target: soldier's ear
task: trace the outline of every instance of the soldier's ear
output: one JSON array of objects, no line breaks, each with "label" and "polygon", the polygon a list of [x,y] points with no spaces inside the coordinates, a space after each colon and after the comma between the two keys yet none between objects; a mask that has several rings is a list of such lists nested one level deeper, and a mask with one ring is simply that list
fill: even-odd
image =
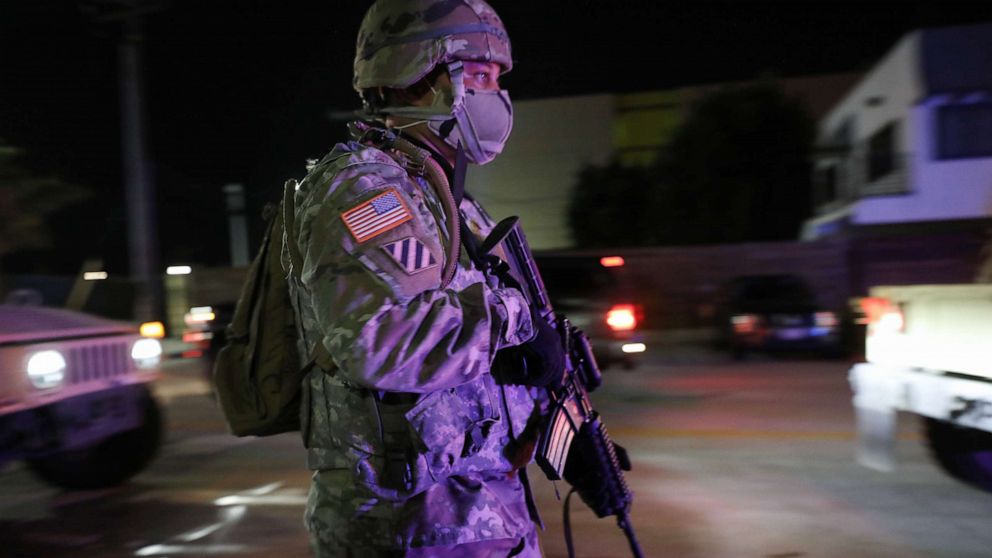
[{"label": "soldier's ear", "polygon": [[438,65],[437,67],[417,82],[404,89],[388,88],[380,86],[363,90],[363,101],[376,110],[385,107],[430,105],[434,101],[433,97],[443,88],[450,88],[450,79],[445,65]]},{"label": "soldier's ear", "polygon": [[404,105],[431,105],[434,101],[434,97],[445,87],[450,88],[450,78],[445,64],[439,64],[426,75],[417,82],[403,90],[397,90],[404,97],[396,100],[402,100]]},{"label": "soldier's ear", "polygon": [[424,79],[429,79],[434,89],[451,88],[451,78],[446,65],[440,65]]}]

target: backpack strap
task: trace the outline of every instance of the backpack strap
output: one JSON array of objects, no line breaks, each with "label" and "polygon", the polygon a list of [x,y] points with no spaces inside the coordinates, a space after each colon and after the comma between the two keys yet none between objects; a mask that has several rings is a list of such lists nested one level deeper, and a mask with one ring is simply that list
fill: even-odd
[{"label": "backpack strap", "polygon": [[298,182],[294,179],[289,179],[284,183],[283,204],[283,220],[284,226],[288,234],[288,240],[287,245],[289,258],[291,263],[291,274],[299,281],[301,281],[302,257],[298,245],[293,239],[296,233],[295,220],[295,194],[298,188]]},{"label": "backpack strap", "polygon": [[[296,234],[295,221],[295,195],[299,185],[295,179],[288,179],[284,185],[283,202],[282,206],[284,227],[287,232],[287,240],[286,244],[291,265],[291,275],[301,284],[303,259],[298,246],[294,239]],[[335,370],[335,365],[330,353],[319,339],[315,344],[309,359],[303,369],[308,370],[315,365],[327,373],[333,375]]]}]

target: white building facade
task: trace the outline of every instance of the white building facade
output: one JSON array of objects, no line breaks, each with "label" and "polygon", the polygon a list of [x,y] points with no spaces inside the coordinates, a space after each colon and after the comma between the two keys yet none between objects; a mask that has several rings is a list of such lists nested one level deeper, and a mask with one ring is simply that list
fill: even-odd
[{"label": "white building facade", "polygon": [[512,215],[519,216],[532,249],[553,249],[568,248],[573,245],[568,219],[568,208],[573,189],[584,165],[605,165],[613,154],[613,95],[604,94],[561,98],[523,101],[514,103],[514,129],[502,154],[491,163],[483,166],[470,166],[467,173],[467,191],[484,205],[494,219],[499,220]]},{"label": "white building facade", "polygon": [[819,154],[815,164],[816,204],[814,217],[806,222],[801,236],[809,241],[866,228],[909,225],[992,221],[992,23],[985,24],[922,30],[905,35],[819,123]]}]

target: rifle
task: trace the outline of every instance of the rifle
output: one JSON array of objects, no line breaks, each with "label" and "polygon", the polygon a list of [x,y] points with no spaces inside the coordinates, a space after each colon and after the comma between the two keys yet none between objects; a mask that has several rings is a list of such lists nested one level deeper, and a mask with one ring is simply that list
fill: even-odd
[{"label": "rifle", "polygon": [[[600,481],[599,491],[593,500],[583,498],[600,518],[613,515],[627,538],[634,557],[639,558],[643,556],[629,518],[633,495],[625,483],[624,470],[630,470],[629,461],[620,458],[600,416],[593,407],[588,394],[602,384],[602,376],[587,336],[564,317],[555,314],[539,271],[517,217],[509,217],[498,224],[484,241],[480,250],[496,276],[506,277],[509,272],[511,281],[521,288],[536,314],[560,331],[566,352],[566,371],[561,386],[548,389],[552,408],[538,445],[536,462],[551,481],[563,479],[569,456],[575,452],[591,470],[585,474]],[[568,501],[574,488],[565,501],[565,526],[569,557],[573,556],[568,515]],[[508,262],[503,263],[490,253],[498,244],[502,244]]]}]

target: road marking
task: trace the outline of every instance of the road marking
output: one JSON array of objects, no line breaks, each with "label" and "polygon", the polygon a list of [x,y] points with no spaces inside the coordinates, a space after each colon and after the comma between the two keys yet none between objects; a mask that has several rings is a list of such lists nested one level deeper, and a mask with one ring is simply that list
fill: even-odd
[{"label": "road marking", "polygon": [[240,521],[246,514],[246,506],[236,506],[227,508],[222,513],[223,517],[221,521],[208,526],[181,534],[175,537],[176,538],[186,542],[192,542],[206,537],[230,524]]},{"label": "road marking", "polygon": [[255,496],[260,496],[272,493],[273,492],[280,488],[284,484],[281,482],[276,482],[265,485],[251,489],[242,492],[239,494],[245,494]]},{"label": "road marking", "polygon": [[221,506],[304,506],[307,501],[307,494],[305,490],[301,489],[285,489],[273,494],[257,495],[244,494],[225,496],[214,501],[214,505]]},{"label": "road marking", "polygon": [[176,538],[186,542],[192,542],[206,537],[223,528],[225,524],[222,521],[208,526],[190,531],[190,532],[178,535]]},{"label": "road marking", "polygon": [[173,536],[163,543],[146,546],[135,551],[135,556],[199,555],[242,554],[253,548],[245,545],[219,544],[188,544],[205,538],[240,522],[247,514],[247,506],[297,506],[302,507],[306,504],[307,498],[304,489],[282,488],[283,482],[279,481],[244,490],[232,495],[224,496],[215,500],[213,504],[219,507],[220,520]]},{"label": "road marking", "polygon": [[236,494],[222,497],[213,502],[218,506],[302,506],[306,504],[307,498],[306,492],[302,489],[290,489],[279,490],[282,486],[283,482],[276,482],[251,489],[246,490]]},{"label": "road marking", "polygon": [[252,548],[244,545],[228,544],[204,545],[176,545],[160,544],[142,548],[135,552],[135,556],[164,556],[180,554],[181,555],[195,555],[199,556],[216,555],[224,554],[231,555],[243,554]]}]

